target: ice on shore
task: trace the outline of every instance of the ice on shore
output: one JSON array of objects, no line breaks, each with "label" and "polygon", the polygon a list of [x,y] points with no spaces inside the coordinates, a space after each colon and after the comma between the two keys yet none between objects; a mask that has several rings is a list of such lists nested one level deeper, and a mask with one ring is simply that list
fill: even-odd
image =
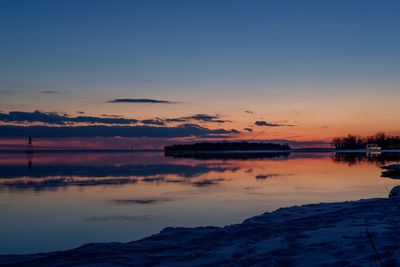
[{"label": "ice on shore", "polygon": [[382,199],[370,199],[351,202],[316,204],[284,208],[247,219],[243,223],[224,227],[166,228],[158,234],[136,241],[125,243],[101,243],[87,244],[72,250],[31,255],[0,255],[0,265],[7,266],[119,266],[123,265],[136,266],[354,266],[380,266],[380,262],[385,266],[400,266],[400,186],[391,190],[390,198]]}]

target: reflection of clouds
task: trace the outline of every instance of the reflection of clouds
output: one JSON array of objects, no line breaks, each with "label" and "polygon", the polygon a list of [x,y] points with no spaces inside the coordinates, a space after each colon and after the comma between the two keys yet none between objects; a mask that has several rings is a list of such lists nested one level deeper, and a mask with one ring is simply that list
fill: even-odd
[{"label": "reflection of clouds", "polygon": [[138,215],[134,216],[118,215],[107,215],[103,216],[93,216],[82,219],[85,221],[99,222],[108,221],[148,221],[153,220],[153,217],[148,215]]},{"label": "reflection of clouds", "polygon": [[268,178],[277,177],[288,176],[292,176],[295,174],[291,173],[286,174],[282,173],[271,173],[267,174],[261,174],[254,177],[259,180],[263,180]]},{"label": "reflection of clouds", "polygon": [[197,187],[201,187],[213,185],[217,185],[221,182],[225,180],[224,178],[220,178],[216,179],[205,179],[201,181],[192,182],[191,184]]},{"label": "reflection of clouds", "polygon": [[43,179],[38,180],[29,178],[27,179],[20,179],[16,180],[14,179],[0,180],[0,188],[6,188],[14,190],[32,190],[37,191],[48,190],[52,190],[56,189],[60,187],[73,186],[87,186],[110,185],[120,185],[136,183],[139,180],[130,178],[122,178],[100,179],[83,179],[65,178]]},{"label": "reflection of clouds", "polygon": [[117,199],[111,200],[113,203],[121,205],[140,204],[155,204],[161,202],[166,202],[171,201],[171,199],[163,198],[156,198],[152,199]]},{"label": "reflection of clouds", "polygon": [[147,182],[153,182],[160,183],[164,181],[166,179],[163,177],[147,177],[149,178],[144,178],[140,181]]},{"label": "reflection of clouds", "polygon": [[229,169],[229,168],[216,165],[202,164],[189,165],[181,164],[156,164],[152,165],[113,165],[109,166],[77,165],[41,165],[33,166],[32,169],[27,168],[26,165],[0,165],[0,178],[12,178],[31,177],[36,178],[59,177],[133,177],[142,177],[162,175],[176,175],[189,178],[201,175],[212,171],[219,172],[223,172]]},{"label": "reflection of clouds", "polygon": [[203,187],[213,185],[217,185],[221,183],[222,181],[226,181],[226,179],[224,178],[218,178],[214,179],[205,179],[197,181],[186,180],[182,179],[171,179],[165,180],[165,182],[170,183],[177,183],[195,186],[198,187]]},{"label": "reflection of clouds", "polygon": [[35,166],[30,169],[25,166],[17,165],[0,165],[0,188],[6,188],[14,190],[32,190],[36,191],[49,190],[54,190],[60,187],[75,186],[117,185],[130,184],[140,181],[146,183],[154,183],[159,184],[172,181],[167,181],[163,175],[170,175],[178,177],[176,183],[191,184],[195,186],[203,186],[217,184],[222,180],[214,179],[209,179],[205,181],[189,181],[188,179],[196,178],[208,173],[213,172],[221,173],[229,170],[233,172],[238,170],[238,167],[229,167],[218,164],[197,164],[193,165],[185,164],[135,165],[116,165],[105,166],[47,165],[41,165]]}]

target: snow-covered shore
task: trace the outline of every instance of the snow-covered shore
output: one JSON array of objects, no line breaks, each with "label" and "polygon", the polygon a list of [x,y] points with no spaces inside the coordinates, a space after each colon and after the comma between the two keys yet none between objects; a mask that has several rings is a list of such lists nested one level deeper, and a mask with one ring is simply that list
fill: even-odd
[{"label": "snow-covered shore", "polygon": [[243,223],[224,227],[174,228],[166,228],[158,234],[140,240],[127,243],[100,243],[88,244],[72,250],[30,255],[0,255],[0,266],[7,266],[161,266],[323,266],[382,266],[400,266],[400,201],[399,197],[400,187],[392,189],[390,198],[382,199],[370,199],[351,202],[316,204],[283,208],[276,211],[247,219]]}]

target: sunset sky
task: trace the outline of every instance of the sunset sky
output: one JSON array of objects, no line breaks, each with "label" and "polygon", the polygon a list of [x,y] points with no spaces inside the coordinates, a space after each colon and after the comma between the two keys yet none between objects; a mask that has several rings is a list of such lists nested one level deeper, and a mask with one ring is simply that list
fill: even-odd
[{"label": "sunset sky", "polygon": [[293,146],[326,146],[333,137],[350,134],[371,135],[381,131],[391,134],[400,134],[400,33],[400,1],[222,1],[74,1],[37,1],[0,0],[0,149],[11,149],[25,146],[27,136],[32,135],[37,145],[47,148],[131,148],[159,148],[166,144],[202,140],[289,140]]}]

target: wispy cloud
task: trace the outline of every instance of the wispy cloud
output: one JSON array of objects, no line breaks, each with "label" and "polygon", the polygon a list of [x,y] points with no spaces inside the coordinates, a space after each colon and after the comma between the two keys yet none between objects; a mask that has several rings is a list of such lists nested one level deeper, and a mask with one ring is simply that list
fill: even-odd
[{"label": "wispy cloud", "polygon": [[59,93],[59,91],[51,90],[43,90],[45,91],[40,91],[41,94],[55,94]]},{"label": "wispy cloud", "polygon": [[194,121],[208,123],[210,122],[215,123],[220,123],[231,122],[228,120],[223,120],[221,119],[221,115],[217,114],[213,115],[203,114],[194,114],[196,115],[188,116],[184,117],[174,118],[165,119],[165,122],[183,122]]},{"label": "wispy cloud", "polygon": [[161,104],[167,104],[178,103],[176,102],[164,100],[146,99],[136,99],[128,98],[124,98],[122,99],[116,99],[107,101],[105,102],[112,103],[144,103]]},{"label": "wispy cloud", "polygon": [[288,124],[283,124],[275,123],[271,123],[264,121],[257,121],[254,123],[256,126],[260,126],[275,127],[282,127],[284,126],[289,127],[293,127],[296,125]]},{"label": "wispy cloud", "polygon": [[158,118],[154,119],[150,119],[142,120],[140,122],[146,125],[158,125],[160,126],[165,125],[164,121]]}]

